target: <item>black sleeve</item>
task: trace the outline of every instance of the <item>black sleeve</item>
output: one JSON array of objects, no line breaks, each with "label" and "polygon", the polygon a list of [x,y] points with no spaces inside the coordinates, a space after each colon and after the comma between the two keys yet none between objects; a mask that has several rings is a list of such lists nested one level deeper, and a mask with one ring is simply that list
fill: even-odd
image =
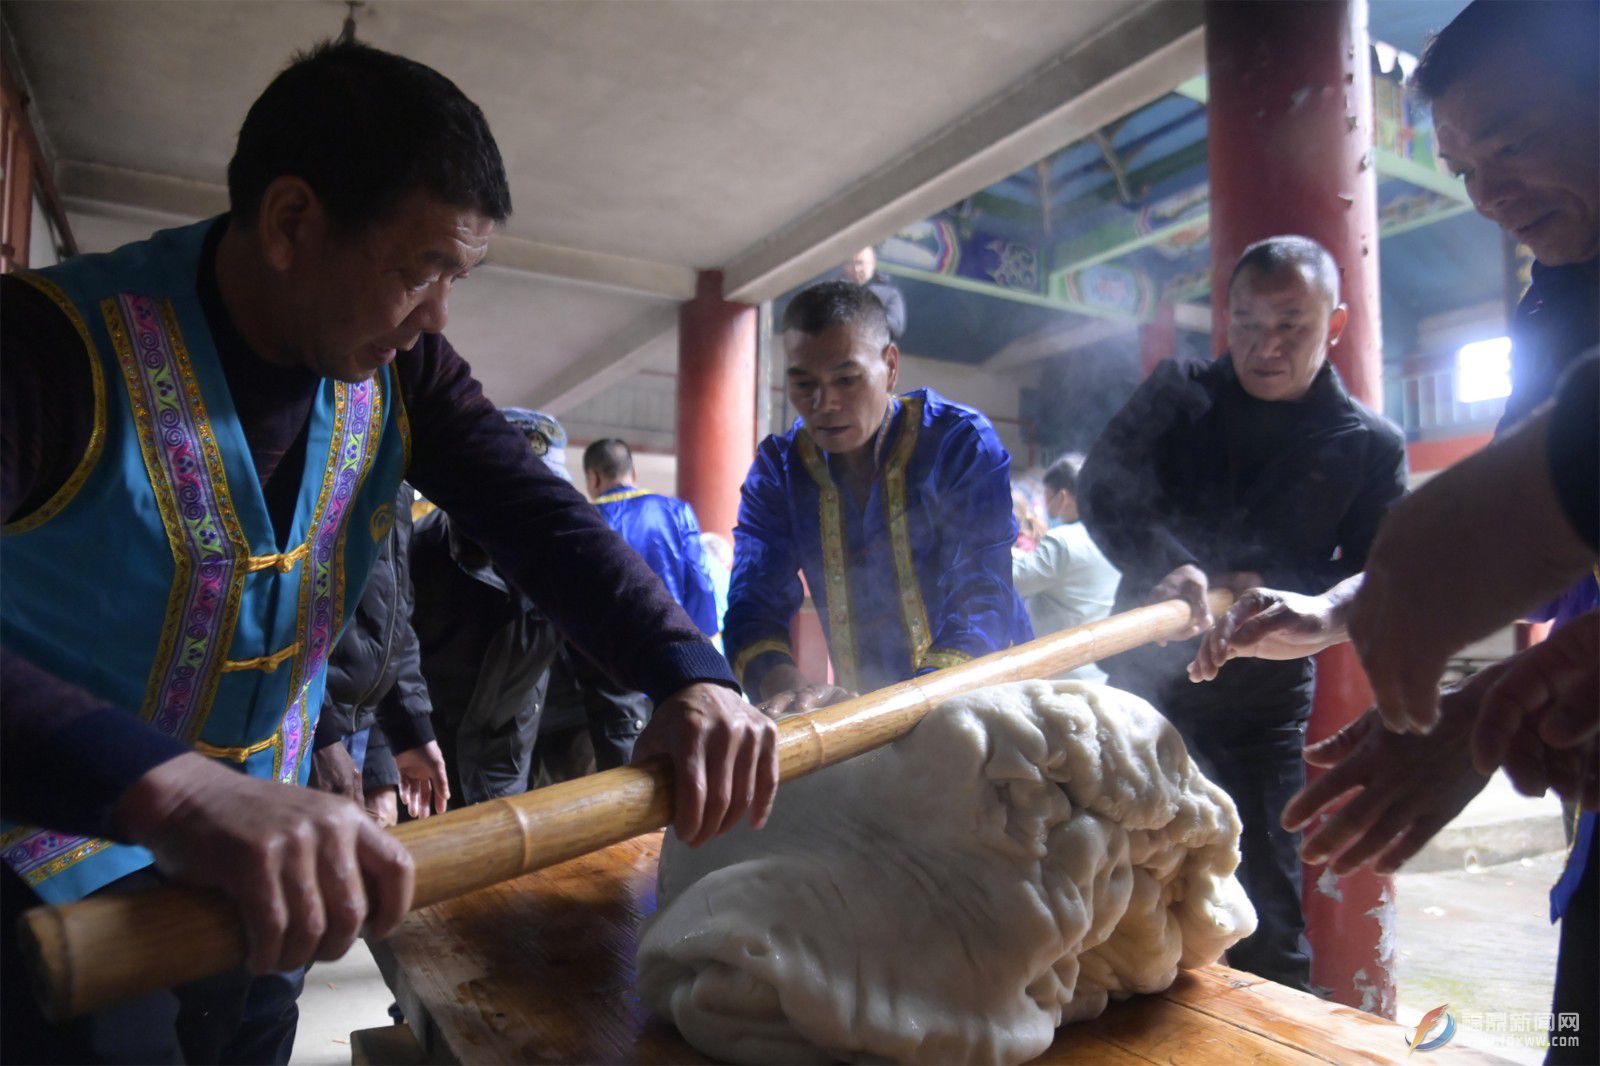
[{"label": "black sleeve", "polygon": [[1261,573],[1265,586],[1313,595],[1320,594],[1347,578],[1363,570],[1379,527],[1389,511],[1407,492],[1408,470],[1403,433],[1392,424],[1374,417],[1368,429],[1369,443],[1362,465],[1361,482],[1355,497],[1340,520],[1338,528],[1339,557],[1297,569],[1270,569]]},{"label": "black sleeve", "polygon": [[1600,355],[1590,353],[1579,360],[1568,370],[1560,383],[1548,435],[1547,449],[1551,473],[1562,509],[1575,532],[1593,549],[1600,550]]},{"label": "black sleeve", "polygon": [[382,727],[374,726],[369,735],[362,773],[363,793],[370,793],[386,787],[397,787],[399,783],[399,774],[391,745]]},{"label": "black sleeve", "polygon": [[396,607],[395,628],[390,652],[395,670],[394,684],[383,694],[375,710],[379,723],[398,751],[408,751],[435,739],[430,696],[420,666],[420,645],[412,620],[415,596],[410,574],[410,543],[412,530],[411,501],[413,491],[409,484],[403,484],[395,504],[396,516],[392,537],[396,572]]},{"label": "black sleeve", "polygon": [[63,831],[95,836],[110,835],[109,811],[124,791],[152,768],[193,749],[162,733],[132,713],[120,709],[10,653],[0,652],[0,808],[7,819]]},{"label": "black sleeve", "polygon": [[906,328],[907,318],[905,303],[903,295],[897,287],[888,287],[887,292],[887,299],[884,301],[887,321],[892,338],[898,340],[903,334]]},{"label": "black sleeve", "polygon": [[691,682],[708,681],[736,688],[728,665],[671,596],[652,570],[605,522],[586,498],[534,456],[526,441],[485,398],[467,363],[437,334],[403,356],[398,364],[413,435],[412,482],[459,526],[562,631],[613,675],[658,703]]},{"label": "black sleeve", "polygon": [[1172,430],[1178,416],[1177,395],[1193,387],[1183,366],[1170,360],[1160,364],[1109,423],[1089,453],[1080,473],[1078,498],[1083,520],[1094,541],[1126,579],[1150,586],[1181,565],[1197,563],[1197,555],[1168,528],[1165,518],[1174,512],[1159,478],[1159,457],[1165,435]]}]

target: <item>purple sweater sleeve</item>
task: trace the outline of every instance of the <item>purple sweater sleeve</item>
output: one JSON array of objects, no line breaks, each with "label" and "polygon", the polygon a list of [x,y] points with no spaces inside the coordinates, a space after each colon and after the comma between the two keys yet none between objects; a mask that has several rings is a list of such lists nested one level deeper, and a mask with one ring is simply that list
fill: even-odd
[{"label": "purple sweater sleeve", "polygon": [[486,398],[467,365],[442,336],[428,336],[397,363],[414,439],[409,480],[491,555],[498,567],[582,650],[620,682],[660,702],[692,681],[709,681],[737,688],[726,661],[677,603],[645,561],[605,523],[597,510],[572,486],[554,475]]},{"label": "purple sweater sleeve", "polygon": [[[0,649],[0,809],[6,818],[70,832],[103,835],[109,831],[107,813],[125,789],[151,768],[189,749],[136,717],[43,670],[20,656]],[[87,352],[65,317],[37,290],[13,277],[0,282],[4,313],[0,320],[0,514],[6,525],[32,512],[62,485],[87,448],[93,420]]]}]

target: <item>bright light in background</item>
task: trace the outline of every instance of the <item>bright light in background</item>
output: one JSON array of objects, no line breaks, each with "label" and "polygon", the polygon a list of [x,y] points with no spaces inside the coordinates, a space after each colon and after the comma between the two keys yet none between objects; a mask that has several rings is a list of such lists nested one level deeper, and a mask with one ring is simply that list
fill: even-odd
[{"label": "bright light in background", "polygon": [[1512,345],[1509,337],[1504,336],[1462,345],[1456,353],[1455,389],[1457,402],[1467,404],[1505,398],[1511,394],[1510,354]]}]

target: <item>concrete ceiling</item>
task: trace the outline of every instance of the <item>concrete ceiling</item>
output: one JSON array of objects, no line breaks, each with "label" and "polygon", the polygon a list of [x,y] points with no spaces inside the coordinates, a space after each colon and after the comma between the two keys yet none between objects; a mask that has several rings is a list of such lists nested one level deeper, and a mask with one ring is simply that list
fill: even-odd
[{"label": "concrete ceiling", "polygon": [[[1154,97],[1201,69],[1200,6],[1180,0],[1058,0],[1054,2],[780,2],[703,0],[509,2],[368,2],[357,11],[358,37],[440,68],[484,108],[506,159],[516,213],[490,253],[500,269],[479,272],[454,301],[450,333],[501,402],[572,401],[671,342],[672,306],[692,293],[694,270],[724,269],[730,296],[764,300],[836,263],[849,248],[880,239]],[[3,12],[73,215],[197,218],[225,205],[222,176],[239,122],[252,99],[295,51],[339,31],[344,3],[8,0]]]}]

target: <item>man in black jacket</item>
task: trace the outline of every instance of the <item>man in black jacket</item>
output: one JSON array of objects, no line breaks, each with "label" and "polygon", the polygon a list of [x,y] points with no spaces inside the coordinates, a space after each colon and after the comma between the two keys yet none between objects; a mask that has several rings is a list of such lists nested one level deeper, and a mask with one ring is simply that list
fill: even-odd
[{"label": "man in black jacket", "polygon": [[[1361,568],[1379,523],[1405,490],[1405,449],[1400,431],[1350,397],[1327,357],[1348,317],[1338,297],[1338,269],[1326,249],[1304,237],[1274,237],[1245,249],[1229,285],[1229,353],[1207,364],[1162,363],[1111,422],[1089,456],[1080,477],[1080,500],[1088,530],[1122,574],[1115,609],[1178,597],[1192,604],[1191,637],[1211,625],[1205,598],[1208,586],[1268,585],[1315,594]],[[1233,796],[1243,824],[1239,876],[1261,919],[1258,931],[1230,951],[1230,964],[1292,986],[1309,990],[1309,948],[1304,939],[1297,838],[1280,827],[1277,814],[1306,778],[1300,754],[1312,700],[1314,669],[1311,660],[1230,662],[1211,685],[1191,685],[1186,672],[1195,641],[1183,640],[1124,654],[1107,665],[1110,683],[1147,697],[1174,722],[1211,778]]]},{"label": "man in black jacket", "polygon": [[[403,780],[407,787],[407,806],[414,818],[445,810],[450,796],[443,758],[434,735],[428,690],[420,669],[418,643],[411,619],[414,599],[409,571],[414,490],[403,482],[393,504],[392,527],[381,548],[359,605],[329,660],[325,702],[315,735],[310,785],[366,803],[381,825],[393,824],[393,818],[379,816],[378,803],[385,803]],[[350,737],[363,739],[363,757],[358,759],[345,743]],[[382,730],[384,744],[372,745],[369,731],[376,727]],[[380,752],[381,768],[367,765]],[[381,789],[381,798],[376,804],[372,795]]]}]

